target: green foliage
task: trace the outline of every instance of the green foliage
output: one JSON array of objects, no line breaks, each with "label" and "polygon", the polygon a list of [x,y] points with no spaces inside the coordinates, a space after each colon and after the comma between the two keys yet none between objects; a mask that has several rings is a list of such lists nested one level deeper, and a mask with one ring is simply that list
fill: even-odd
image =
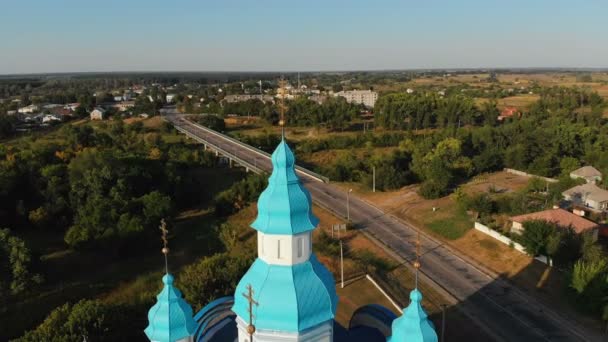
[{"label": "green foliage", "polygon": [[260,193],[262,192],[267,185],[267,175],[263,174],[258,175],[252,174],[245,179],[233,184],[229,189],[218,194],[215,198],[215,213],[219,216],[227,216],[245,207],[249,203],[258,198]]},{"label": "green foliage", "polygon": [[547,255],[547,245],[549,237],[554,233],[556,229],[560,229],[555,224],[541,220],[531,220],[523,223],[523,231],[520,238],[518,239],[528,254],[532,256]]},{"label": "green foliage", "polygon": [[7,229],[0,229],[0,270],[3,275],[0,279],[0,302],[4,301],[11,295],[15,295],[30,289],[32,284],[37,284],[42,282],[42,277],[31,272],[31,253],[23,240],[15,236]]},{"label": "green foliage", "polygon": [[423,180],[419,192],[424,198],[437,198],[446,194],[454,184],[457,179],[467,176],[471,173],[473,167],[470,159],[462,155],[462,144],[460,140],[452,138],[448,138],[439,142],[434,148],[421,158],[414,157],[413,168],[420,175]]},{"label": "green foliage", "polygon": [[578,306],[587,311],[601,315],[608,292],[608,265],[605,259],[591,262],[580,260],[574,265],[572,272],[570,286],[575,292]]},{"label": "green foliage", "polygon": [[251,259],[240,257],[235,257],[225,253],[221,253],[202,259],[198,262],[186,267],[180,272],[177,282],[184,295],[185,299],[198,311],[204,306],[213,300],[228,295],[232,295],[239,281],[251,264]]},{"label": "green foliage", "polygon": [[41,325],[14,341],[19,342],[47,341],[52,342],[79,342],[84,340],[91,341],[117,341],[135,338],[142,333],[133,328],[134,323],[138,323],[135,315],[129,307],[105,304],[97,300],[82,300],[72,305],[67,303],[57,308],[50,313]]},{"label": "green foliage", "polygon": [[197,122],[202,125],[216,131],[221,132],[225,131],[226,127],[224,120],[224,119],[215,115],[200,115],[202,116],[197,116],[195,117]]}]

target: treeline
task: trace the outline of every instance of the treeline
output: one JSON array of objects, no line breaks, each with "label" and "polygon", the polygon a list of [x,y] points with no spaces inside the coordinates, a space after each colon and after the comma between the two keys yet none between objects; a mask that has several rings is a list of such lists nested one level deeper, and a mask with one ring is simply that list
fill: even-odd
[{"label": "treeline", "polygon": [[[481,126],[486,125],[493,126],[497,124],[497,118],[500,112],[497,108],[495,99],[476,106],[473,97],[459,94],[443,96],[433,92],[422,92],[413,94],[399,93],[388,94],[380,97],[375,106],[375,126],[390,129],[402,129],[415,130],[431,128],[459,128],[466,125]],[[540,99],[530,107],[529,113],[533,115],[542,115],[546,117],[550,114],[570,115],[578,108],[587,107],[594,116],[601,115],[601,109],[604,105],[604,101],[597,93],[584,88],[551,87],[553,88],[541,88]]]},{"label": "treeline", "polygon": [[[285,116],[288,125],[293,126],[298,126],[315,127],[320,126],[335,130],[343,130],[349,127],[352,121],[357,119],[362,107],[359,105],[347,103],[344,98],[338,97],[329,97],[321,104],[303,97],[300,97],[293,100],[285,100],[287,109]],[[234,114],[244,116],[252,116],[259,117],[271,124],[277,124],[279,120],[279,112],[278,104],[265,103],[257,99],[230,103],[226,102],[219,104],[216,102],[211,102],[198,108],[194,106],[193,100],[183,96],[183,100],[180,105],[185,113],[205,113],[218,114],[224,116]]]}]

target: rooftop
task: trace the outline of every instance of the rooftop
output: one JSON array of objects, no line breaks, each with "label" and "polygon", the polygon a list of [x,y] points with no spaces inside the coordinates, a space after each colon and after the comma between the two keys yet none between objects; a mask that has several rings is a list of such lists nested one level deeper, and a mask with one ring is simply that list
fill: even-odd
[{"label": "rooftop", "polygon": [[592,183],[588,183],[576,186],[563,192],[564,195],[571,196],[578,196],[598,202],[603,202],[608,201],[608,191],[603,189]]},{"label": "rooftop", "polygon": [[593,177],[597,176],[601,177],[602,176],[601,172],[592,166],[585,166],[571,172],[571,175],[573,175],[581,177]]},{"label": "rooftop", "polygon": [[580,233],[593,228],[598,227],[598,224],[582,217],[560,208],[556,209],[553,209],[517,216],[511,218],[512,221],[522,223],[526,221],[537,220],[543,220],[554,223],[563,227],[572,227],[576,233]]}]

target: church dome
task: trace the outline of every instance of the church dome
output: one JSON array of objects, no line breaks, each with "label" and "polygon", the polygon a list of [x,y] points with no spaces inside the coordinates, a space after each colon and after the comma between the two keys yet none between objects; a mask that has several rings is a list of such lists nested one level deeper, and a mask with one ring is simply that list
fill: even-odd
[{"label": "church dome", "polygon": [[149,326],[144,330],[150,341],[167,342],[175,342],[189,337],[193,335],[196,328],[196,324],[193,318],[193,311],[189,304],[182,298],[182,294],[177,288],[173,286],[174,278],[171,274],[165,274],[162,279],[164,284],[162,291],[157,295],[157,303],[148,311]]},{"label": "church dome", "polygon": [[286,142],[282,140],[273,153],[272,158],[273,170],[268,182],[268,186],[261,194],[258,201],[258,216],[251,226],[258,231],[267,234],[293,235],[313,230],[318,225],[319,221],[312,213],[312,200],[309,192],[301,183],[296,173],[295,166],[295,158],[293,153]]},{"label": "church dome", "polygon": [[438,338],[433,323],[429,320],[427,315],[421,304],[422,298],[421,292],[416,287],[410,294],[410,304],[404,311],[403,315],[393,321],[392,328],[392,335],[388,338],[387,342],[437,342]]}]

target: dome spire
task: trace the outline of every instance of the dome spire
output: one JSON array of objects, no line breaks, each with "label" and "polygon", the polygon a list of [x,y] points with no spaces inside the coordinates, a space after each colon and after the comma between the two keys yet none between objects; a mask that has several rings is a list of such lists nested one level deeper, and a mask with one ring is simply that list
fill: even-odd
[{"label": "dome spire", "polygon": [[193,316],[193,311],[189,304],[183,299],[180,291],[173,285],[174,281],[174,277],[168,272],[168,255],[169,251],[168,244],[168,231],[166,223],[163,218],[159,227],[161,231],[161,240],[163,244],[162,252],[165,260],[165,274],[162,279],[163,285],[163,289],[157,296],[157,303],[149,310],[148,315],[149,325],[144,331],[150,341],[157,342],[161,342],[192,341],[196,326]]},{"label": "dome spire", "polygon": [[428,318],[427,314],[422,306],[422,293],[418,290],[419,270],[421,266],[420,260],[421,256],[421,248],[420,231],[418,230],[415,244],[416,246],[416,258],[413,265],[415,269],[415,287],[410,294],[410,304],[404,310],[402,316],[394,320],[392,324],[392,335],[387,338],[387,342],[401,342],[405,341],[418,342],[438,342],[438,337],[433,324]]},{"label": "dome spire", "polygon": [[281,131],[282,139],[284,142],[285,138],[285,110],[286,108],[284,103],[285,93],[286,92],[285,85],[285,81],[282,75],[279,81],[278,95],[279,95],[279,105],[280,119],[279,124],[281,127]]}]

